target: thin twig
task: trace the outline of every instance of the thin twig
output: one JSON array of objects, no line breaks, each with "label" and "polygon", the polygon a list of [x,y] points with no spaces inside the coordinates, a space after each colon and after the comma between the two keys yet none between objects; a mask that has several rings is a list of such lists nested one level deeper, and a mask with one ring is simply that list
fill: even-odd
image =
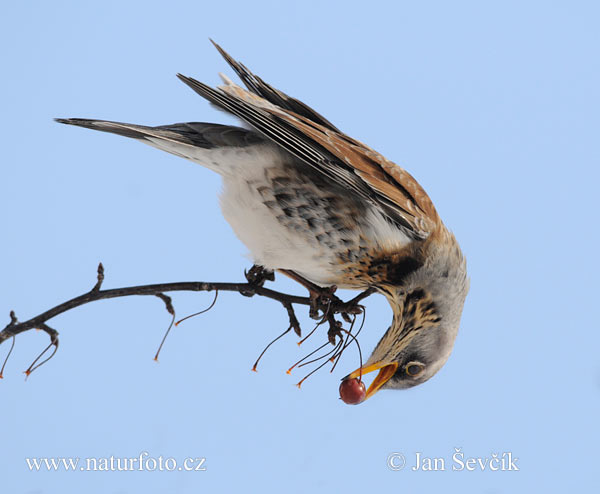
[{"label": "thin twig", "polygon": [[97,270],[97,280],[95,286],[91,289],[93,290],[90,291],[95,292],[99,291],[101,287],[104,280],[104,268],[102,263],[99,263]]},{"label": "thin twig", "polygon": [[[48,334],[50,338],[50,342],[48,346],[37,356],[28,368],[23,372],[26,374],[26,378],[34,371],[40,367],[53,358],[56,353],[58,349],[59,343],[58,336],[58,332],[44,323],[40,324],[38,329],[42,330]],[[47,358],[42,361],[38,363],[38,362],[47,351],[54,346],[54,350]]]},{"label": "thin twig", "polygon": [[290,325],[287,329],[275,338],[268,343],[259,356],[256,360],[251,370],[254,372],[257,372],[257,368],[258,364],[264,355],[271,346],[277,341],[292,330],[292,326]]},{"label": "thin twig", "polygon": [[[330,361],[327,359],[314,369],[310,372],[295,385],[299,388],[301,388],[302,383],[305,381],[323,367]],[[340,339],[340,341],[336,346],[333,351],[335,352],[343,343],[343,339]],[[322,357],[321,358],[325,357],[330,354],[327,354]]]},{"label": "thin twig", "polygon": [[3,377],[4,370],[7,362],[14,348],[16,339],[14,335],[12,338],[12,343],[8,353],[5,358],[2,366],[0,369],[0,379],[4,378]]},{"label": "thin twig", "polygon": [[219,290],[215,290],[215,295],[212,302],[211,303],[207,308],[195,313],[189,315],[181,319],[175,323],[175,326],[177,326],[181,323],[191,318],[205,313],[209,311],[213,308],[216,303],[218,298]]},{"label": "thin twig", "polygon": [[[336,348],[334,332],[337,328],[341,328],[341,323],[335,321],[335,315],[340,313],[345,320],[350,319],[349,315],[362,312],[358,303],[376,291],[371,287],[347,302],[342,301],[333,295],[336,287],[324,288],[317,301],[314,296],[305,297],[284,293],[266,288],[262,285],[265,280],[273,280],[273,274],[259,268],[250,281],[242,283],[212,282],[179,282],[143,285],[102,290],[101,289],[105,277],[102,262],[97,267],[97,278],[94,287],[88,292],[69,300],[25,321],[19,322],[13,310],[9,313],[10,321],[0,332],[0,344],[12,338],[12,345],[0,370],[0,379],[15,344],[15,337],[22,333],[36,328],[44,331],[50,336],[50,344],[32,363],[25,372],[28,375],[52,358],[58,349],[58,332],[47,325],[47,321],[74,308],[99,300],[138,295],[157,297],[164,301],[167,311],[174,317],[159,347],[159,352],[175,320],[175,310],[170,297],[164,292],[189,291],[215,291],[215,298],[208,310],[215,305],[219,291],[236,292],[246,296],[258,296],[272,299],[282,304],[288,314],[290,324],[288,329],[268,346],[292,329],[300,336],[301,334],[300,325],[294,311],[293,304],[309,306],[314,317],[319,310],[322,314],[322,320],[315,328],[327,320],[330,324],[330,341]],[[39,361],[53,345],[55,349],[49,357],[40,362]],[[315,353],[311,352],[308,356],[295,364],[293,368]],[[346,339],[346,343],[340,347],[344,350],[350,342]]]},{"label": "thin twig", "polygon": [[296,316],[291,302],[282,302],[282,304],[286,310],[288,314],[290,326],[294,331],[298,337],[301,337],[301,328],[298,320]]},{"label": "thin twig", "polygon": [[254,290],[256,295],[272,299],[281,302],[310,306],[310,298],[287,294],[266,288],[252,286],[248,283],[204,282],[175,282],[173,283],[153,284],[94,291],[89,292],[62,303],[26,321],[16,322],[16,316],[0,333],[0,344],[11,337],[35,328],[39,328],[41,324],[63,313],[83,305],[99,300],[138,295],[146,295],[156,296],[160,293],[179,291],[223,291],[240,292],[246,290]]}]

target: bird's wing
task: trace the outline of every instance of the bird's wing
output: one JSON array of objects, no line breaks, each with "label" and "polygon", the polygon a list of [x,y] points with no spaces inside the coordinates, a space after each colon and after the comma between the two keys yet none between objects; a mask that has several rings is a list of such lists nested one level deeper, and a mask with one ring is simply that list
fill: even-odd
[{"label": "bird's wing", "polygon": [[341,132],[335,126],[321,115],[302,102],[292,97],[273,87],[251,72],[242,64],[235,60],[215,42],[210,40],[222,56],[232,68],[248,89],[251,92],[265,99],[280,108],[291,111],[325,127],[336,132]]},{"label": "bird's wing", "polygon": [[288,96],[267,84],[229,56],[224,50],[217,46],[221,53],[242,79],[249,89],[245,90],[224,77],[225,85],[215,89],[194,79],[178,74],[179,78],[199,94],[220,108],[240,118],[266,137],[336,183],[359,195],[376,207],[411,238],[424,240],[436,227],[440,219],[431,201],[423,189],[409,173],[370,148],[344,134],[305,104]]}]

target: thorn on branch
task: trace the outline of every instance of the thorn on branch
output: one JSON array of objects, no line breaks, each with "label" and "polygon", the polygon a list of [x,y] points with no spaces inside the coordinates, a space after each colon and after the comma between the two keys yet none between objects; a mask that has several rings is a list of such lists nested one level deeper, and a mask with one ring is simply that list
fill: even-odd
[{"label": "thorn on branch", "polygon": [[95,285],[92,289],[91,292],[98,292],[100,289],[104,280],[104,268],[102,263],[100,262],[97,269],[97,281]]}]

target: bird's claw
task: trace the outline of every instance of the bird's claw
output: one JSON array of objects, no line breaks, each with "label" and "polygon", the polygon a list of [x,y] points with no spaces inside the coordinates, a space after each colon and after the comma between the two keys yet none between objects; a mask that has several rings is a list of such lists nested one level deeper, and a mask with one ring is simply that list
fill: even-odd
[{"label": "bird's claw", "polygon": [[275,277],[274,272],[263,267],[255,264],[248,270],[243,271],[249,286],[245,289],[240,291],[241,294],[248,297],[251,297],[256,294],[256,289],[262,287],[266,281],[274,281]]},{"label": "bird's claw", "polygon": [[249,270],[245,270],[244,274],[249,284],[250,284],[256,287],[262,287],[266,281],[274,281],[275,277],[274,272],[263,267],[255,264]]}]

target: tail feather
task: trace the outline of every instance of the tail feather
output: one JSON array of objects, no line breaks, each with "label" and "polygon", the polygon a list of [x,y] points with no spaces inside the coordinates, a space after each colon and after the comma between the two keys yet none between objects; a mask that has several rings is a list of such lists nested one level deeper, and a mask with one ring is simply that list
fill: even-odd
[{"label": "tail feather", "polygon": [[55,118],[56,122],[67,124],[115,134],[140,140],[162,140],[174,143],[189,145],[206,149],[211,149],[219,147],[244,147],[264,142],[264,139],[254,132],[243,128],[218,124],[197,122],[181,123],[154,127],[103,120],[72,118],[67,119]]},{"label": "tail feather", "polygon": [[266,143],[265,139],[258,134],[250,130],[237,127],[217,124],[192,122],[153,127],[109,121],[73,118],[71,119],[54,119],[60,123],[78,126],[129,137],[175,155],[198,163],[220,174],[225,175],[232,172],[239,165],[245,149],[249,150],[254,146]]}]

